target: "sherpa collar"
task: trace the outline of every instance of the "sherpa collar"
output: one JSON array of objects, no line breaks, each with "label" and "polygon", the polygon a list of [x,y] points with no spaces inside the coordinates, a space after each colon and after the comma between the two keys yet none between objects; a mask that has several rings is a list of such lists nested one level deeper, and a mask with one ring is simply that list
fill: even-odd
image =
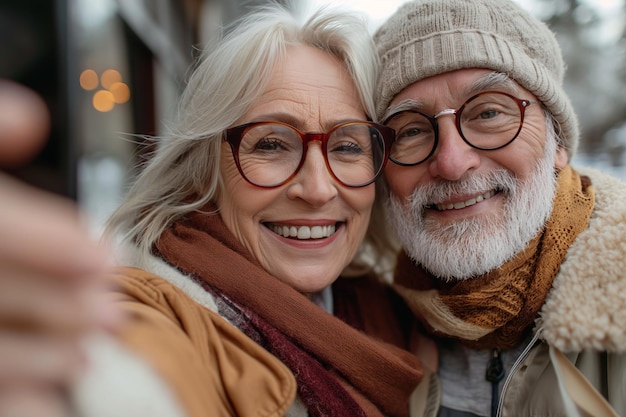
[{"label": "sherpa collar", "polygon": [[585,349],[602,350],[613,352],[626,352],[626,184],[595,169],[577,167],[576,171],[590,178],[595,190],[596,204],[590,220],[589,228],[580,234],[571,247],[542,309],[538,325],[542,330],[542,338],[564,352],[580,351]]}]

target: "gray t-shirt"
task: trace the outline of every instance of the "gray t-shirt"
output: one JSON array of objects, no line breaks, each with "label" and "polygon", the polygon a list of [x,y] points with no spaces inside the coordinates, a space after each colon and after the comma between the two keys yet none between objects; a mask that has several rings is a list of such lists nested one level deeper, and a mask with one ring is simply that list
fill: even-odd
[{"label": "gray t-shirt", "polygon": [[[442,402],[438,417],[487,417],[491,416],[492,383],[486,380],[486,372],[489,362],[493,356],[493,350],[476,350],[467,348],[459,343],[443,343],[439,345],[440,357],[440,362],[438,375],[440,380],[442,391]],[[500,391],[514,363],[527,345],[528,339],[518,346],[510,350],[501,352],[501,358],[503,363],[505,374],[499,385]]]}]

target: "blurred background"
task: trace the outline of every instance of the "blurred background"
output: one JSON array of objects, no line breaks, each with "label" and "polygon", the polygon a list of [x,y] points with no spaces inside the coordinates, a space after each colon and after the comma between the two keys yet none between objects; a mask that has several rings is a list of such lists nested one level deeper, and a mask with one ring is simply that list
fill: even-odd
[{"label": "blurred background", "polygon": [[[10,170],[13,174],[35,185],[76,200],[83,207],[94,230],[98,232],[104,220],[119,202],[134,173],[132,167],[145,156],[146,147],[138,145],[141,135],[158,135],[172,113],[198,50],[209,40],[219,34],[222,27],[265,0],[0,0],[0,78],[12,79],[38,92],[46,102],[52,114],[51,138],[40,154],[26,166]],[[581,146],[574,163],[595,166],[626,180],[626,0],[517,0],[520,5],[548,23],[557,35],[568,65],[566,85],[580,119],[582,130]],[[372,31],[404,1],[400,0],[310,0],[309,3],[340,3],[361,9],[370,16]]]}]

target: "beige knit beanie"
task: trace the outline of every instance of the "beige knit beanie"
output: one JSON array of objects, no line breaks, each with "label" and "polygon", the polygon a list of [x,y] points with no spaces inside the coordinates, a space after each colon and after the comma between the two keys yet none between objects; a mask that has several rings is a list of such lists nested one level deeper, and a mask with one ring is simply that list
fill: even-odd
[{"label": "beige knit beanie", "polygon": [[552,114],[560,126],[560,140],[571,158],[577,149],[579,134],[577,118],[569,99],[563,89],[565,67],[559,46],[554,35],[546,25],[509,0],[415,0],[404,4],[379,28],[374,37],[382,63],[381,77],[377,87],[377,115],[381,120],[392,98],[410,84],[428,77],[464,68],[484,68],[504,73],[536,96]]}]

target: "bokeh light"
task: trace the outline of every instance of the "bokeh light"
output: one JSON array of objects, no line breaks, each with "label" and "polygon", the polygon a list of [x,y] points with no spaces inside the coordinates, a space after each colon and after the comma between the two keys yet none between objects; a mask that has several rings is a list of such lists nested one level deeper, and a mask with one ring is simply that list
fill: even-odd
[{"label": "bokeh light", "polygon": [[116,104],[121,104],[125,103],[129,100],[130,96],[130,89],[125,83],[121,82],[114,82],[109,89],[109,90],[113,95]]},{"label": "bokeh light", "polygon": [[83,89],[88,90],[93,90],[97,88],[99,83],[99,78],[97,72],[92,69],[85,69],[80,75],[80,84]]},{"label": "bokeh light", "polygon": [[106,89],[110,89],[112,85],[118,82],[121,82],[122,80],[121,74],[117,70],[111,69],[106,69],[102,74],[100,80],[102,87]]},{"label": "bokeh light", "polygon": [[95,109],[101,112],[107,112],[113,109],[115,105],[114,96],[110,91],[106,90],[99,90],[94,94],[92,102]]},{"label": "bokeh light", "polygon": [[80,87],[87,91],[92,91],[98,89],[94,94],[92,98],[92,105],[97,111],[104,112],[108,112],[112,110],[116,104],[122,104],[130,101],[130,89],[128,85],[123,82],[120,72],[114,69],[108,69],[104,71],[99,75],[94,69],[86,69],[80,74]]}]

